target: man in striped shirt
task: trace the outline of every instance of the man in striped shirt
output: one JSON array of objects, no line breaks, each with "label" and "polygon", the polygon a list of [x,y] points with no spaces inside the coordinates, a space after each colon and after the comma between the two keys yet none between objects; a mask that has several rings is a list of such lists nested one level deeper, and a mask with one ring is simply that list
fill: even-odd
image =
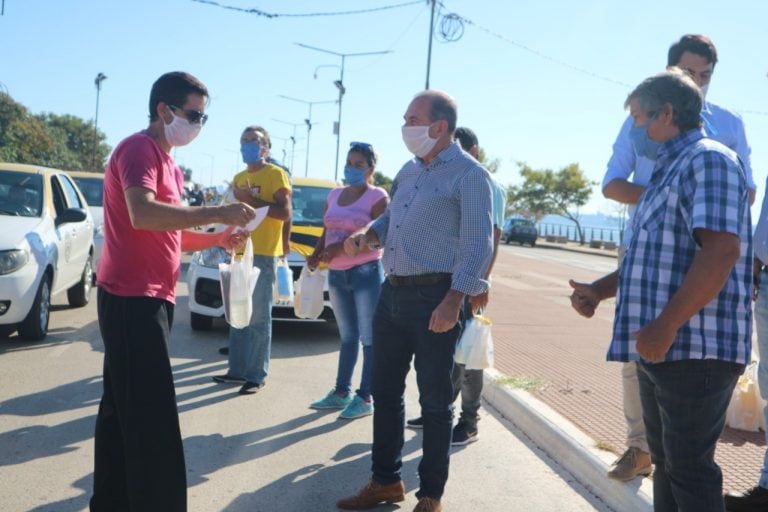
[{"label": "man in striped shirt", "polygon": [[461,330],[460,313],[465,296],[476,296],[487,291],[486,271],[492,256],[492,199],[486,171],[452,139],[457,119],[456,101],[444,92],[430,90],[417,94],[408,107],[402,132],[404,143],[416,158],[406,163],[394,179],[390,206],[365,232],[350,237],[345,243],[345,250],[353,255],[364,246],[384,248],[383,263],[386,276],[373,322],[374,365],[372,391],[375,404],[371,479],[356,495],[337,501],[337,507],[346,510],[365,510],[382,503],[392,503],[404,500],[404,489],[401,478],[405,410],[404,401],[405,379],[414,358],[424,423],[423,456],[419,466],[420,488],[416,495],[420,500],[413,512],[439,512],[442,508],[440,501],[447,480],[451,439],[453,386],[451,380],[455,347]]},{"label": "man in striped shirt", "polygon": [[735,152],[706,137],[701,128],[702,94],[685,73],[674,69],[643,81],[630,95],[626,103],[634,122],[630,137],[638,154],[656,161],[649,183],[638,204],[621,269],[590,284],[573,283],[572,305],[580,314],[590,317],[601,300],[618,294],[612,341],[608,353],[608,361],[637,361],[642,411],[654,470],[654,507],[657,512],[685,510],[723,512],[722,474],[714,459],[715,445],[725,423],[725,414],[735,384],[749,358],[751,338],[752,239],[747,183],[744,171]]}]

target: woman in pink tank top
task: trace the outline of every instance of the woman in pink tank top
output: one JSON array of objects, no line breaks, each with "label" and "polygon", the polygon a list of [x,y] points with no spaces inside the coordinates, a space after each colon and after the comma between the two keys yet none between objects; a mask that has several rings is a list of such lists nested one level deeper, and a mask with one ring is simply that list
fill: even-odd
[{"label": "woman in pink tank top", "polygon": [[[388,192],[372,184],[377,157],[371,145],[366,143],[352,142],[348,153],[345,169],[345,187],[332,190],[327,199],[324,216],[324,231],[307,263],[311,267],[316,267],[321,261],[329,265],[329,292],[341,339],[338,368],[335,387],[324,397],[312,403],[310,407],[316,409],[343,409],[339,418],[352,419],[372,414],[373,408],[371,397],[372,357],[372,321],[384,276],[381,260],[381,249],[373,250],[367,248],[356,256],[348,256],[343,249],[343,243],[351,234],[364,228],[385,211],[389,201]],[[363,365],[360,387],[353,394],[351,382],[359,351],[359,344],[363,345]]]}]

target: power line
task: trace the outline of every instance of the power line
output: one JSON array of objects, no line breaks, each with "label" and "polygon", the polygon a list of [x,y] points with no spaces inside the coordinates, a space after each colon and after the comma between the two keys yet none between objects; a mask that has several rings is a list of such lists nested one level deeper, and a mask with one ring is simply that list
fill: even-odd
[{"label": "power line", "polygon": [[222,8],[256,15],[268,18],[287,17],[309,17],[332,16],[337,16],[361,14],[393,9],[404,7],[417,4],[422,4],[424,0],[418,0],[397,4],[357,10],[330,12],[296,13],[272,13],[254,8],[244,8],[228,5],[221,4],[211,0],[191,0],[194,2],[206,4]]}]

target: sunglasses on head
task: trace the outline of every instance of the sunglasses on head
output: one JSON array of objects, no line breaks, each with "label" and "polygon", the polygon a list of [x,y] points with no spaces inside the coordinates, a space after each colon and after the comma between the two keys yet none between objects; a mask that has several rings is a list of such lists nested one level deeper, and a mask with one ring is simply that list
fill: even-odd
[{"label": "sunglasses on head", "polygon": [[368,152],[373,152],[373,148],[371,144],[363,142],[356,142],[356,141],[350,143],[350,149],[361,149]]},{"label": "sunglasses on head", "polygon": [[173,105],[168,105],[172,110],[184,112],[183,113],[186,119],[192,124],[198,124],[205,125],[209,116],[199,111],[188,109],[183,109],[177,106]]}]

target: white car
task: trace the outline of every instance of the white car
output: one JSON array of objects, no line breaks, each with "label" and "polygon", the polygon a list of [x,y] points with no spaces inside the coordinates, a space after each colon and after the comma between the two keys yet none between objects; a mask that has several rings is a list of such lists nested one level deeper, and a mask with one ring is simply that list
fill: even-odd
[{"label": "white car", "polygon": [[93,220],[94,226],[94,234],[93,238],[94,248],[92,267],[94,271],[94,283],[96,278],[95,271],[98,267],[98,263],[102,251],[104,239],[104,228],[103,197],[104,173],[76,171],[71,171],[67,173],[73,178],[85,199],[88,204]]},{"label": "white car", "polygon": [[[298,177],[292,179],[292,202],[293,218],[291,232],[291,251],[286,260],[292,270],[294,281],[298,280],[301,271],[306,261],[305,257],[311,253],[323,229],[323,216],[325,201],[329,192],[338,185],[331,181]],[[222,248],[216,247],[193,253],[187,273],[191,327],[195,330],[210,330],[214,318],[224,318],[224,312],[220,284],[218,264],[230,262],[230,254]],[[295,318],[293,300],[274,301],[273,317]],[[324,288],[324,308],[321,318],[328,320],[334,320],[332,308],[329,300],[327,278]]]},{"label": "white car", "polygon": [[48,333],[51,296],[66,291],[69,305],[80,307],[89,303],[92,285],[93,221],[84,198],[72,179],[63,171],[30,165],[0,163],[0,221],[3,227],[0,231],[0,336],[5,338],[17,330],[21,338],[29,340],[42,340]]}]

